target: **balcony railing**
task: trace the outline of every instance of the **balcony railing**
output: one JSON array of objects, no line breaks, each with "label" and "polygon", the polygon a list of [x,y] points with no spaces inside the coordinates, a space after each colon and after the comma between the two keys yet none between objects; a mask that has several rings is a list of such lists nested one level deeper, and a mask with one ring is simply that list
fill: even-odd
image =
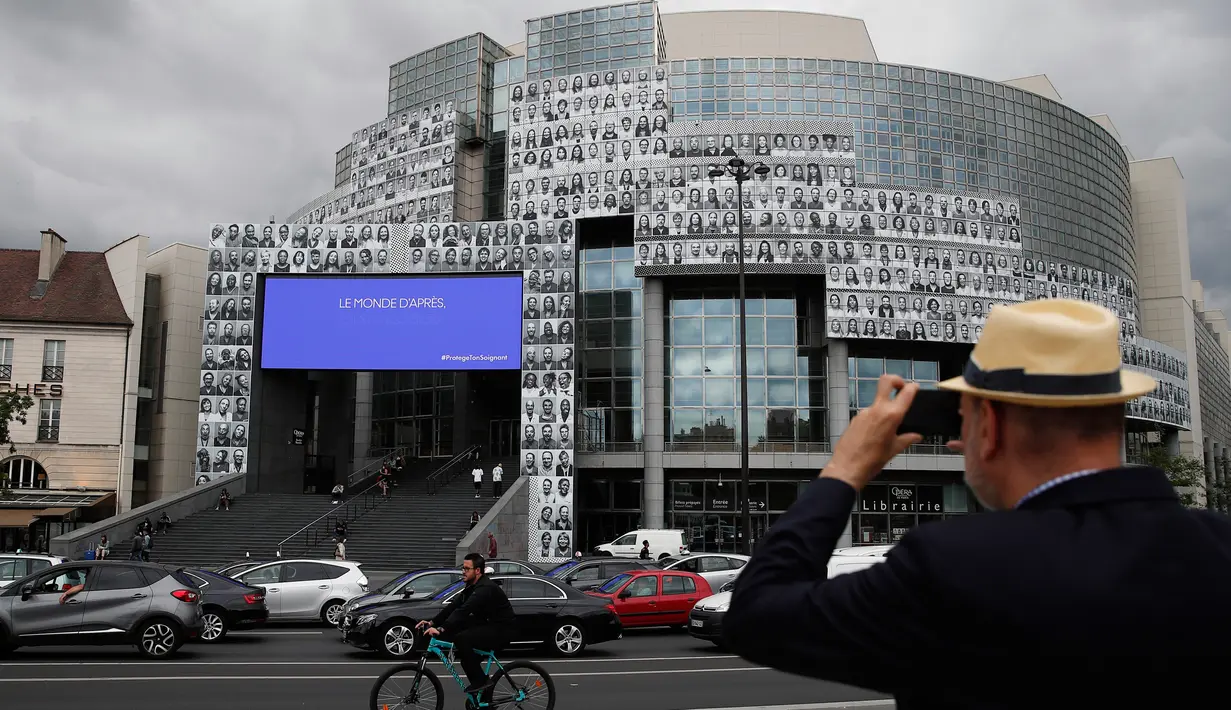
[{"label": "balcony railing", "polygon": [[6,365],[0,364],[0,381],[10,381],[12,376],[12,365]]},{"label": "balcony railing", "polygon": [[54,426],[49,426],[39,425],[37,435],[39,442],[57,442],[59,439],[59,429],[58,425]]},{"label": "balcony railing", "polygon": [[49,366],[45,365],[42,369],[42,382],[62,382],[64,377],[64,367],[60,366]]}]

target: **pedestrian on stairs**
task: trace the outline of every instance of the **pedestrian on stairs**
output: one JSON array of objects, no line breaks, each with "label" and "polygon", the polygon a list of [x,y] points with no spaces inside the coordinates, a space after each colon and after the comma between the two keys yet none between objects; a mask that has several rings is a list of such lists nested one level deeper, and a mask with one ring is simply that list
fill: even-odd
[{"label": "pedestrian on stairs", "polygon": [[502,495],[503,487],[502,478],[503,470],[501,464],[497,463],[493,469],[492,473],[493,489],[493,497],[498,499]]},{"label": "pedestrian on stairs", "polygon": [[334,559],[337,560],[342,561],[346,560],[345,538],[341,538],[336,540],[334,552]]},{"label": "pedestrian on stairs", "polygon": [[480,498],[483,479],[483,471],[480,466],[476,465],[471,473],[472,475],[475,493],[475,499]]}]

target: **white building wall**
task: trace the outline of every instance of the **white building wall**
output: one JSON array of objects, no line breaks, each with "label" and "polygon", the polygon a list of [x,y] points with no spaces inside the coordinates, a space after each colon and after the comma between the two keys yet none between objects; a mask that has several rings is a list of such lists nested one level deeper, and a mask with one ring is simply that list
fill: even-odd
[{"label": "white building wall", "polygon": [[840,59],[874,62],[878,59],[865,23],[860,19],[814,13],[764,10],[748,11],[733,10],[729,11],[705,11],[660,14],[661,24],[666,40],[666,52],[668,60],[707,57],[790,57]]},{"label": "white building wall", "polygon": [[122,396],[120,443],[121,451],[116,473],[117,513],[125,512],[131,507],[140,360],[140,346],[143,328],[146,263],[149,245],[148,237],[137,235],[126,240],[109,249],[104,253],[114,282],[126,312],[133,324],[126,337],[126,348],[116,363],[123,363]]},{"label": "white building wall", "polygon": [[[122,419],[125,407],[124,357],[128,339],[128,327],[44,325],[0,322],[0,338],[13,338],[14,344],[12,383],[20,388],[30,384],[34,404],[28,412],[26,425],[15,422],[10,426],[10,435],[17,449],[16,455],[34,458],[47,470],[49,488],[62,489],[80,486],[104,490],[116,490],[121,467]],[[51,396],[34,396],[32,385],[42,383],[43,350],[45,340],[65,340],[65,362],[61,402],[59,442],[37,442],[40,402]]]},{"label": "white building wall", "polygon": [[150,254],[147,264],[149,272],[161,277],[160,319],[168,325],[164,370],[161,374],[161,390],[155,393],[161,400],[161,407],[155,407],[152,437],[149,456],[149,497],[151,501],[192,487],[200,383],[199,378],[201,343],[201,305],[204,301],[207,251],[202,247],[176,243]]},{"label": "white building wall", "polygon": [[1200,396],[1198,379],[1195,375],[1197,363],[1196,341],[1187,222],[1187,205],[1183,175],[1174,159],[1170,157],[1130,162],[1130,182],[1138,272],[1138,286],[1141,317],[1141,335],[1176,348],[1185,353],[1190,370],[1190,399],[1192,403],[1192,431],[1180,433],[1180,453],[1200,459],[1203,454],[1199,401]]}]

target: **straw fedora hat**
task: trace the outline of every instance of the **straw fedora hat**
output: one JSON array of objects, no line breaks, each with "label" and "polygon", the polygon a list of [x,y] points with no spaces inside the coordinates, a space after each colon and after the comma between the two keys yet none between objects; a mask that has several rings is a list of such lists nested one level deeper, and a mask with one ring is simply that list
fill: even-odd
[{"label": "straw fedora hat", "polygon": [[938,383],[939,388],[1019,405],[1054,408],[1099,406],[1126,402],[1154,390],[1157,382],[1146,374],[1122,369],[1118,317],[1108,309],[1078,300],[1045,299],[994,308],[989,315],[982,335],[972,352],[963,375]]}]

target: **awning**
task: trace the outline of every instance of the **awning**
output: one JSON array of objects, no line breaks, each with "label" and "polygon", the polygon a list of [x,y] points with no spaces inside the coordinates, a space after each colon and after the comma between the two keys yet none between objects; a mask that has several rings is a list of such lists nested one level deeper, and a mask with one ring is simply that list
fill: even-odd
[{"label": "awning", "polygon": [[75,508],[61,507],[49,508],[36,513],[37,517],[44,518],[61,517],[76,510]]},{"label": "awning", "polygon": [[0,509],[0,528],[7,527],[20,527],[24,528],[33,523],[37,515],[42,511],[38,510],[24,509]]}]

